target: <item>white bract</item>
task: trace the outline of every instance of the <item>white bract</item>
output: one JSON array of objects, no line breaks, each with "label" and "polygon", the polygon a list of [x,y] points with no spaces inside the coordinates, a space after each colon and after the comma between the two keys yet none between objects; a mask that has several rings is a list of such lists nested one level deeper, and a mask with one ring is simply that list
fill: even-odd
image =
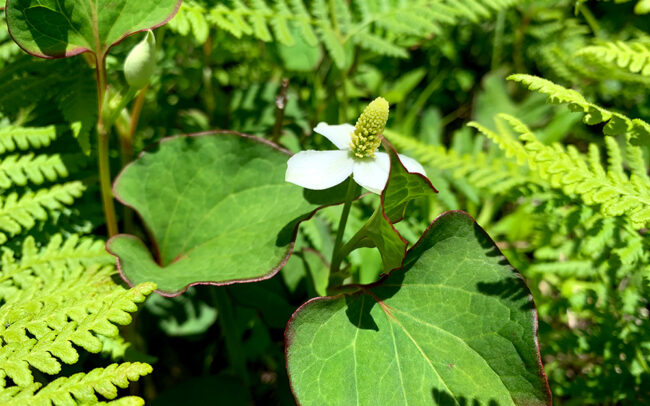
[{"label": "white bract", "polygon": [[[323,123],[319,123],[314,131],[324,136],[336,146],[339,150],[318,151],[312,150],[302,151],[289,158],[285,180],[308,189],[320,190],[329,188],[342,182],[352,174],[355,182],[373,193],[380,194],[384,188],[388,179],[390,167],[390,160],[388,154],[383,152],[376,152],[376,147],[366,156],[361,157],[353,149],[353,141],[352,137],[356,127],[350,124],[330,125]],[[426,176],[424,168],[413,158],[398,154],[399,158],[406,169],[410,172],[415,172]]]}]

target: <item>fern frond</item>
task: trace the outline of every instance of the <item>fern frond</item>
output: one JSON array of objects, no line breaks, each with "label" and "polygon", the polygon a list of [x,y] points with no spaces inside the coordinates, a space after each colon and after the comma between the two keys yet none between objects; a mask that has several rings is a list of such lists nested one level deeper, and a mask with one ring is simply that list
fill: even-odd
[{"label": "fern frond", "polygon": [[13,151],[17,149],[24,150],[32,148],[39,148],[49,146],[52,141],[57,137],[57,126],[51,126],[36,128],[10,127],[0,129],[0,154]]},{"label": "fern frond", "polygon": [[60,177],[64,177],[68,176],[68,171],[62,160],[60,155],[42,155],[36,156],[32,153],[20,155],[13,155],[5,157],[0,161],[0,187],[6,189],[13,185],[23,186],[29,182],[36,184],[41,184],[46,180],[53,181]]},{"label": "fern frond", "polygon": [[[396,57],[408,56],[407,45],[414,39],[425,39],[440,31],[442,24],[455,24],[465,18],[475,21],[490,17],[493,12],[513,5],[516,0],[411,0],[381,1],[357,0],[353,3],[343,0],[314,0],[310,2],[311,10],[304,0],[233,0],[228,7],[222,3],[212,7],[208,12],[207,22],[239,38],[245,35],[251,35],[260,40],[268,42],[275,38],[278,42],[291,46],[295,41],[296,31],[289,30],[291,25],[297,27],[307,43],[314,46],[322,43],[338,67],[342,68],[347,64],[344,48],[349,43],[353,43],[378,54]],[[185,16],[193,6],[191,2],[182,12],[177,24],[178,30],[189,31]]]},{"label": "fern frond", "polygon": [[514,117],[504,114],[498,116],[509,123],[515,131],[520,134],[519,138],[523,143],[529,162],[535,165],[538,175],[549,182],[552,187],[562,189],[567,195],[577,195],[588,205],[600,205],[602,214],[610,217],[628,215],[634,228],[642,228],[650,219],[650,183],[633,183],[623,170],[621,155],[615,140],[610,137],[606,137],[609,155],[609,166],[606,171],[602,166],[596,146],[590,147],[593,152],[588,160],[572,146],[565,147],[560,144],[556,144],[549,146],[541,143],[525,125]]},{"label": "fern frond", "polygon": [[156,287],[153,283],[145,283],[128,290],[114,284],[111,277],[115,272],[114,267],[93,264],[88,266],[60,267],[47,266],[28,268],[23,267],[20,274],[14,273],[2,283],[5,303],[0,308],[0,338],[2,342],[0,349],[0,370],[4,376],[9,376],[17,386],[26,386],[34,382],[30,366],[48,374],[55,374],[60,371],[61,363],[75,363],[79,357],[72,343],[90,352],[99,352],[103,345],[96,335],[115,336],[119,333],[116,324],[125,325],[132,321],[129,313],[137,310],[137,303],[141,303]]},{"label": "fern frond", "polygon": [[362,48],[376,53],[380,55],[383,55],[401,58],[405,58],[408,56],[408,52],[403,48],[393,44],[392,42],[381,37],[367,32],[361,32],[354,36],[354,42]]},{"label": "fern frond", "polygon": [[297,18],[297,23],[301,30],[303,37],[308,44],[312,46],[316,46],[318,44],[318,40],[314,31],[310,23],[311,17],[308,12],[306,7],[302,0],[288,0],[290,5],[293,12]]},{"label": "fern frond", "polygon": [[567,277],[584,277],[592,275],[594,272],[594,267],[592,261],[586,260],[569,260],[571,261],[549,262],[534,263],[529,269],[530,273],[552,274]]},{"label": "fern frond", "polygon": [[[113,364],[105,368],[97,368],[87,373],[78,373],[68,377],[61,377],[41,388],[39,383],[32,384],[25,387],[11,387],[0,390],[0,403],[7,406],[32,405],[49,405],[54,404],[58,405],[95,404],[106,404],[98,401],[96,393],[107,399],[113,399],[117,397],[117,388],[126,388],[131,381],[135,381],[152,372],[151,366],[147,364],[138,362]],[[136,397],[124,397],[119,400],[120,405],[139,405],[144,404],[143,399]]]},{"label": "fern frond", "polygon": [[443,146],[432,146],[419,141],[413,138],[404,136],[392,131],[386,130],[385,135],[398,149],[414,157],[424,165],[444,170],[448,170],[451,176],[457,179],[465,179],[472,185],[483,190],[489,194],[502,194],[515,187],[528,184],[534,184],[545,187],[544,182],[536,177],[531,177],[527,170],[523,170],[516,164],[508,160],[489,157],[481,151],[475,154],[459,154],[455,149],[448,149]]},{"label": "fern frond", "polygon": [[617,41],[613,42],[606,42],[600,45],[592,45],[583,48],[576,53],[577,56],[585,56],[594,61],[604,63],[613,64],[632,73],[644,76],[650,76],[650,48],[645,44],[638,42],[630,42]]},{"label": "fern frond", "polygon": [[[26,229],[31,229],[35,225],[37,220],[44,221],[48,216],[48,212],[60,209],[65,205],[69,205],[77,198],[81,195],[85,187],[81,182],[77,181],[69,182],[55,185],[47,189],[42,189],[35,192],[28,191],[20,197],[14,192],[5,197],[0,197],[0,229],[12,235],[14,235]],[[0,242],[5,241],[7,237],[0,232]]]},{"label": "fern frond", "polygon": [[291,46],[295,44],[295,41],[291,33],[289,26],[289,22],[292,17],[292,14],[287,4],[282,0],[277,0],[275,6],[276,10],[270,21],[271,26],[276,39],[281,43],[287,46]]},{"label": "fern frond", "polygon": [[209,25],[206,16],[206,10],[202,5],[198,4],[194,1],[184,1],[177,13],[171,21],[167,25],[169,28],[183,36],[187,35],[191,32],[197,42],[202,44],[208,39],[209,33]]},{"label": "fern frond", "polygon": [[11,250],[5,249],[1,259],[0,284],[0,301],[16,293],[15,291],[22,285],[27,275],[44,273],[49,269],[65,270],[69,272],[81,266],[88,266],[93,264],[106,265],[114,265],[114,257],[108,254],[102,241],[76,235],[69,236],[65,241],[61,235],[57,234],[52,237],[46,246],[39,249],[33,237],[29,236],[22,242],[22,249],[19,261]]},{"label": "fern frond", "polygon": [[92,81],[79,79],[59,91],[54,97],[66,123],[70,123],[70,127],[82,150],[86,155],[90,155],[91,148],[90,143],[90,135],[97,121],[97,115],[96,94],[97,90]]},{"label": "fern frond", "polygon": [[650,125],[639,119],[630,119],[622,114],[610,111],[589,102],[579,93],[574,90],[565,88],[552,82],[542,78],[525,74],[513,74],[506,79],[522,83],[530,89],[547,95],[549,103],[556,104],[567,104],[570,110],[585,113],[584,122],[591,125],[602,123],[606,123],[603,129],[604,134],[612,136],[616,135],[625,134],[628,140],[635,145],[650,144]]}]

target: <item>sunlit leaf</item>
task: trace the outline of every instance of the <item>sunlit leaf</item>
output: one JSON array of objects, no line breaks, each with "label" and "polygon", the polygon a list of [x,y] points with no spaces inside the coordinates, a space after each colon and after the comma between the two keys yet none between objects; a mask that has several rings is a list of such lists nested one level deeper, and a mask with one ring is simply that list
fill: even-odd
[{"label": "sunlit leaf", "polygon": [[27,52],[33,55],[45,58],[67,57],[89,51],[102,58],[111,46],[133,33],[157,27],[169,21],[181,4],[181,0],[140,0],[136,1],[122,0],[8,0],[6,10],[8,27],[14,40]]},{"label": "sunlit leaf", "polygon": [[417,173],[408,172],[399,159],[398,155],[391,145],[387,145],[386,149],[390,159],[390,172],[388,181],[381,195],[381,203],[367,222],[351,240],[350,250],[359,247],[377,247],[382,258],[384,272],[387,273],[394,269],[401,267],[403,261],[406,254],[407,242],[395,228],[394,224],[402,220],[409,202],[418,198],[425,198],[434,196],[437,191],[426,177]]},{"label": "sunlit leaf", "polygon": [[550,405],[550,393],[541,363],[537,339],[537,315],[531,295],[519,274],[510,266],[489,237],[466,213],[448,212],[438,218],[409,252],[403,269],[397,270],[377,284],[362,286],[357,293],[315,299],[302,306],[293,316],[286,330],[287,362],[293,392],[301,405],[384,405],[471,404],[475,401],[503,405]]},{"label": "sunlit leaf", "polygon": [[347,182],[323,191],[305,190],[284,180],[289,153],[254,137],[231,134],[207,134],[169,138],[128,166],[116,180],[114,187],[116,197],[139,212],[149,232],[154,253],[139,238],[129,235],[119,235],[109,241],[107,247],[118,259],[118,265],[124,277],[133,285],[143,281],[157,281],[159,290],[167,294],[179,294],[192,284],[225,284],[270,278],[284,265],[291,251],[299,222],[309,217],[320,206],[343,201]]}]

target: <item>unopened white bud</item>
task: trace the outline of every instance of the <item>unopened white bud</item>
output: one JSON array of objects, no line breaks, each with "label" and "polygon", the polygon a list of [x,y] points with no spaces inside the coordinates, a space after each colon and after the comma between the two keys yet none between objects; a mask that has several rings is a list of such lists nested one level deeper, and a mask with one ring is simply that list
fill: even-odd
[{"label": "unopened white bud", "polygon": [[148,30],[144,39],[133,48],[127,57],[124,64],[124,72],[127,83],[133,88],[140,89],[147,85],[156,65],[155,51],[156,45],[155,37],[152,31]]}]

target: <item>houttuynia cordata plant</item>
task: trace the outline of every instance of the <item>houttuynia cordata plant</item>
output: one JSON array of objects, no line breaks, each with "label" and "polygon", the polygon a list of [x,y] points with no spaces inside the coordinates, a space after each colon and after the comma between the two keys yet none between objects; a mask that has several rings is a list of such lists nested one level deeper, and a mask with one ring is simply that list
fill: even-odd
[{"label": "houttuynia cordata plant", "polygon": [[650,314],[648,301],[650,196],[649,147],[650,38],[647,2],[570,2],[466,0],[6,0],[0,40],[0,405],[180,405],[471,405],[641,404],[650,397]]}]

